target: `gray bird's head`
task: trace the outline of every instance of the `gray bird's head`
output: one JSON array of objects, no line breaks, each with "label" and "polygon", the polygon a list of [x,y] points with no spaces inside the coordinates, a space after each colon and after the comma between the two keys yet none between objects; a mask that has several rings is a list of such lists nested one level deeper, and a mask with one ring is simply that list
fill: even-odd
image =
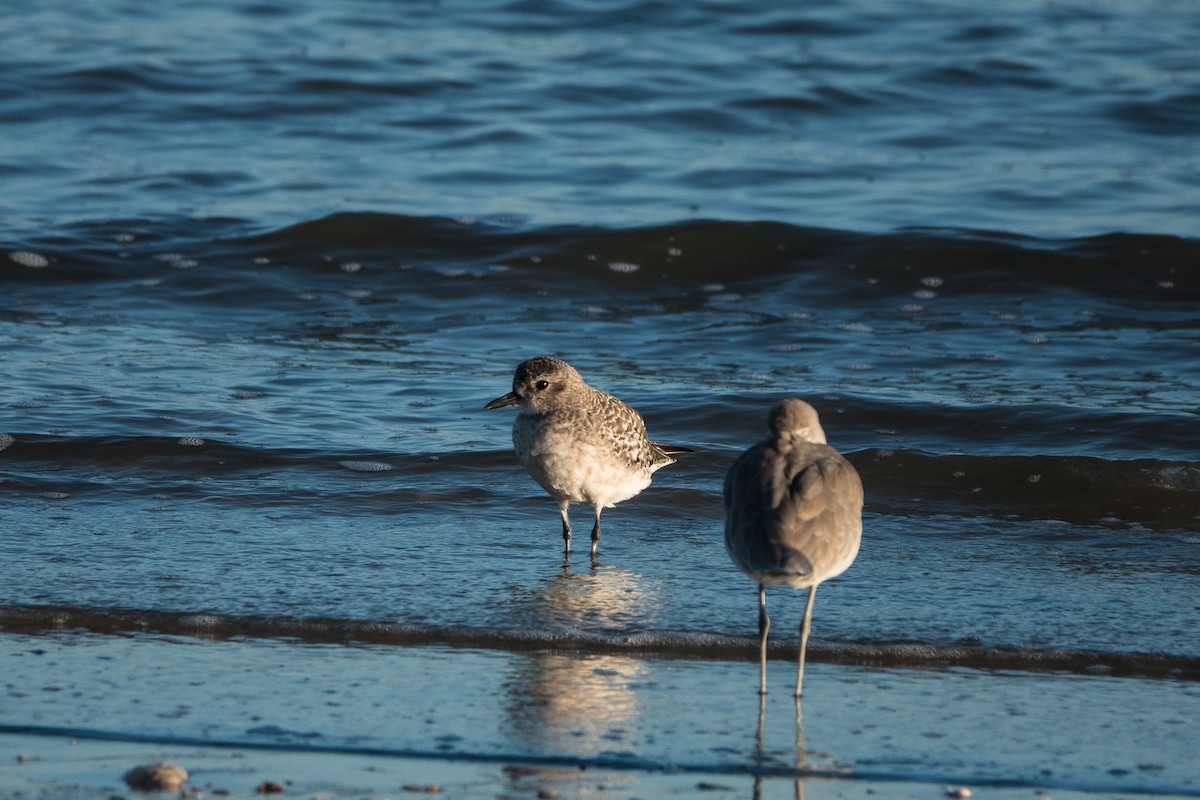
[{"label": "gray bird's head", "polygon": [[795,437],[807,441],[820,444],[826,444],[825,434],[820,424],[816,410],[805,401],[795,398],[790,398],[782,401],[772,409],[769,418],[769,428],[773,438]]},{"label": "gray bird's head", "polygon": [[576,370],[564,361],[548,356],[539,356],[527,360],[518,365],[514,375],[512,392],[495,399],[484,406],[485,410],[517,405],[522,411],[543,412],[560,404],[564,396],[586,384]]}]

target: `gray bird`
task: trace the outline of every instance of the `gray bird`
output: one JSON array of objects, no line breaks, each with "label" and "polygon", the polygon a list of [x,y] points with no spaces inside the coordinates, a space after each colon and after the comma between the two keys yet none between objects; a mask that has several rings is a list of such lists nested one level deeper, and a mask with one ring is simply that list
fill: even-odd
[{"label": "gray bird", "polygon": [[571,503],[587,503],[594,507],[595,521],[591,534],[591,555],[597,555],[602,509],[637,495],[651,483],[651,476],[657,470],[676,461],[670,456],[692,450],[651,442],[640,414],[617,398],[588,385],[574,368],[562,360],[540,355],[522,362],[515,370],[512,391],[484,405],[485,410],[517,405],[518,411],[511,434],[519,461],[541,487],[559,502],[566,553],[571,551],[571,530],[568,508]]},{"label": "gray bird", "polygon": [[765,605],[765,587],[784,585],[809,590],[801,631],[795,696],[801,697],[803,673],[816,585],[847,570],[859,551],[862,529],[863,487],[858,473],[846,459],[828,445],[814,408],[800,399],[786,399],[769,413],[769,437],[744,452],[729,469],[724,486],[726,516],[725,545],[733,562],[759,585],[760,693],[766,694],[766,647],[770,624]]}]

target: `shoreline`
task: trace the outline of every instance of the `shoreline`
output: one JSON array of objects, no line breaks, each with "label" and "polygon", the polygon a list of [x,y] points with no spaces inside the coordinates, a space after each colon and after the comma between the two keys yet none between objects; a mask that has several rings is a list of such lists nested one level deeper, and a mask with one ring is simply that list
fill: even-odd
[{"label": "shoreline", "polygon": [[[217,797],[239,800],[269,796],[323,798],[434,796],[451,798],[496,796],[541,798],[600,797],[689,797],[834,798],[861,800],[876,797],[913,798],[947,797],[962,789],[996,800],[1037,800],[1051,795],[1043,789],[1021,785],[950,784],[933,781],[809,774],[790,775],[780,768],[756,774],[735,771],[649,770],[554,763],[521,759],[384,755],[218,746],[156,744],[0,733],[0,798],[54,800],[127,797]],[[146,792],[130,789],[121,778],[129,768],[167,761],[186,769],[190,776],[181,792]],[[1097,797],[1096,792],[1055,789],[1052,797],[1067,800]]]},{"label": "shoreline", "polygon": [[[233,641],[249,638],[311,644],[414,647],[435,646],[515,652],[548,652],[626,655],[635,657],[721,661],[757,661],[759,644],[756,635],[689,634],[609,635],[582,630],[546,632],[491,630],[427,625],[423,626],[327,617],[272,617],[196,611],[162,611],[131,608],[96,609],[49,605],[0,605],[0,632],[36,635],[72,630],[104,635],[152,634],[215,641]],[[1200,657],[1171,653],[1107,652],[994,645],[833,642],[816,637],[809,642],[808,654],[810,661],[861,667],[906,668],[963,668],[1200,681]],[[768,660],[791,661],[796,658],[797,638],[781,634],[768,642]]]},{"label": "shoreline", "polygon": [[972,787],[977,797],[1020,798],[1114,795],[1200,797],[1200,771],[1188,733],[1200,715],[1200,687],[1189,681],[953,668],[903,669],[813,663],[800,720],[789,692],[795,669],[774,660],[768,666],[769,693],[760,719],[756,664],[584,652],[506,651],[456,647],[312,644],[257,640],[202,640],[144,634],[116,636],[60,630],[40,635],[0,632],[0,660],[6,665],[6,695],[0,707],[0,798],[116,796],[125,770],[169,758],[191,772],[204,791],[248,797],[262,781],[278,781],[288,795],[377,796],[400,793],[407,786],[439,785],[444,796],[487,796],[550,792],[555,796],[610,796],[597,786],[625,786],[613,796],[746,796],[757,781],[764,796],[791,796],[798,778],[812,797],[941,797],[946,787]]}]

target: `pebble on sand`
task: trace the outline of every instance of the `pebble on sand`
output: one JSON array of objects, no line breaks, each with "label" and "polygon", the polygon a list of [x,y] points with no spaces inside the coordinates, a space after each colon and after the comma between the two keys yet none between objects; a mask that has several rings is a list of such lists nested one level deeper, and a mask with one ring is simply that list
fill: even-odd
[{"label": "pebble on sand", "polygon": [[161,762],[156,764],[135,767],[124,774],[124,779],[127,785],[133,790],[150,792],[158,792],[179,791],[184,785],[189,777],[187,771],[170,762]]},{"label": "pebble on sand", "polygon": [[256,793],[262,795],[282,794],[285,790],[284,786],[276,781],[265,780],[256,787]]},{"label": "pebble on sand", "polygon": [[968,800],[972,795],[972,791],[966,787],[946,787],[945,792],[946,796],[955,800]]}]

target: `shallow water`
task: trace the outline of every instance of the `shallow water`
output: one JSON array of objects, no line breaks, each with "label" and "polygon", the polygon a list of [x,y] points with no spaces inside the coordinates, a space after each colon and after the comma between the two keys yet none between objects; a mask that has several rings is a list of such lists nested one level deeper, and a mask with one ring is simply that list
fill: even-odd
[{"label": "shallow water", "polygon": [[[82,742],[124,741],[169,747],[212,746],[272,752],[378,756],[377,766],[390,770],[406,759],[459,759],[463,764],[496,763],[522,766],[692,775],[717,784],[758,776],[851,782],[972,785],[981,790],[1019,786],[1046,792],[1083,791],[1103,794],[1196,796],[1200,789],[1189,729],[1200,701],[1195,682],[1013,672],[987,674],[972,670],[893,670],[812,665],[799,726],[788,692],[795,670],[773,664],[761,724],[754,664],[608,654],[463,648],[312,645],[253,640],[210,642],[135,634],[129,637],[64,634],[0,637],[8,673],[0,733],[77,738]],[[446,691],[447,674],[454,675],[454,691]]]},{"label": "shallow water", "polygon": [[[911,274],[886,242],[792,228],[693,224],[628,233],[526,230],[352,215],[252,238],[210,239],[186,269],[160,255],[156,237],[40,250],[53,265],[10,273],[7,363],[18,379],[5,388],[11,444],[3,451],[10,555],[3,605],[298,617],[548,636],[640,636],[668,648],[703,635],[740,636],[753,621],[753,589],[729,569],[721,538],[721,481],[735,454],[762,435],[767,410],[777,397],[802,393],[820,408],[829,437],[859,467],[867,487],[866,544],[851,576],[823,591],[819,639],[877,646],[895,642],[1168,655],[1190,671],[1200,650],[1192,626],[1200,551],[1200,471],[1195,464],[1194,279],[1185,269],[1200,247],[1179,239],[1161,269],[1183,272],[1170,290],[1115,268],[1126,241],[989,246],[989,278],[944,264]],[[506,391],[517,359],[550,350],[574,361],[589,379],[640,407],[655,438],[698,450],[657,475],[651,490],[609,512],[600,561],[560,564],[555,506],[516,465],[508,435],[512,411],[484,412],[485,401]],[[780,253],[742,277],[731,273],[704,246],[718,232]],[[932,261],[953,259],[958,240],[926,234],[905,236]],[[414,232],[432,240],[414,262],[388,263]],[[651,240],[674,243],[680,255],[645,255]],[[1083,286],[1062,278],[1089,266],[1095,277]],[[609,263],[638,263],[637,272],[613,271]]]},{"label": "shallow water", "polygon": [[[484,6],[217,2],[202,9],[15,4],[2,21],[0,142],[0,624],[9,638],[64,629],[311,644],[438,645],[505,654],[559,648],[587,657],[699,659],[717,672],[754,655],[755,589],[730,566],[722,545],[721,479],[735,456],[763,435],[768,408],[782,396],[803,395],[818,408],[830,440],[860,469],[867,493],[863,550],[850,572],[821,588],[814,619],[813,662],[929,670],[978,668],[1122,676],[1137,688],[1199,675],[1200,439],[1196,425],[1200,351],[1197,124],[1200,66],[1190,51],[1200,20],[1186,5],[1150,2],[1112,8],[1012,1],[983,12],[912,1],[884,13],[846,2],[804,12],[783,4],[491,3]],[[694,448],[641,495],[607,511],[599,559],[562,560],[556,506],[517,466],[509,436],[512,412],[481,409],[508,389],[516,363],[538,353],[556,354],[641,411],[655,440]],[[789,660],[803,597],[772,591],[773,658]]]}]

